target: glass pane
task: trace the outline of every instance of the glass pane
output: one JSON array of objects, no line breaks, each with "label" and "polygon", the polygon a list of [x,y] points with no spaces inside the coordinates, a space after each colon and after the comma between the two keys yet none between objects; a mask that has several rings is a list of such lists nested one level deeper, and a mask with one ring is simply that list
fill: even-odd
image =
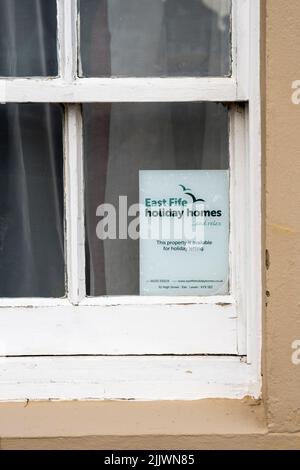
[{"label": "glass pane", "polygon": [[[127,211],[133,210],[148,183],[142,179],[143,175],[152,177],[150,170],[156,170],[153,185],[156,189],[156,198],[176,190],[179,198],[191,199],[189,188],[196,194],[203,191],[203,187],[195,188],[195,182],[190,181],[193,186],[188,186],[187,174],[194,178],[194,171],[204,179],[200,185],[210,186],[210,191],[225,192],[228,185],[229,154],[228,131],[228,111],[223,105],[211,103],[150,103],[120,104],[87,104],[83,106],[85,167],[86,227],[86,260],[87,292],[88,296],[113,295],[136,295],[146,293],[141,284],[141,256],[139,234],[137,237],[128,232],[128,225],[136,219],[133,213],[127,218]],[[228,235],[229,229],[225,229],[224,240],[217,245],[222,248],[224,279],[222,293],[228,293]],[[110,204],[115,212],[115,219],[108,228],[110,232],[109,236],[103,235],[101,223],[107,214],[107,207],[102,204]],[[171,187],[173,175],[162,180],[163,170],[177,175],[180,180],[176,186]],[[218,199],[214,196],[216,209],[220,210]],[[159,257],[153,261],[159,268],[161,260]],[[218,170],[223,175],[218,181]],[[230,219],[226,213],[227,226]],[[125,214],[125,221],[119,218]],[[213,267],[218,267],[221,260]],[[202,295],[214,293],[209,291]],[[170,295],[169,291],[162,295]]]},{"label": "glass pane", "polygon": [[63,297],[65,293],[64,268],[64,228],[63,217],[64,209],[63,174],[63,143],[62,130],[63,110],[60,105],[28,104],[0,105],[0,297]]},{"label": "glass pane", "polygon": [[57,76],[58,72],[57,57],[57,13],[56,0],[0,0],[0,76]]},{"label": "glass pane", "polygon": [[147,76],[225,76],[231,73],[230,33],[231,29],[230,20],[231,0],[80,0],[81,48],[82,75],[89,77],[130,76],[142,77]]}]

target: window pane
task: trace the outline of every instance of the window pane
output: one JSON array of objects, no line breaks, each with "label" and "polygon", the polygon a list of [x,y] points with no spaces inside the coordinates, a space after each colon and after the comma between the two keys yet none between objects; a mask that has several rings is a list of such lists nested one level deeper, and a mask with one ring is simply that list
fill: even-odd
[{"label": "window pane", "polygon": [[225,76],[231,74],[230,31],[230,18],[231,0],[80,0],[81,48],[82,72],[84,76],[186,76]]},{"label": "window pane", "polygon": [[28,104],[0,105],[0,297],[63,297],[65,293],[64,283],[64,245],[63,208],[64,204],[63,187],[63,148],[62,127],[63,111],[60,105]]},{"label": "window pane", "polygon": [[[211,103],[145,103],[121,104],[88,104],[83,106],[84,130],[86,218],[86,259],[87,292],[89,296],[112,295],[137,295],[144,292],[140,283],[140,252],[139,241],[127,234],[128,224],[135,217],[126,217],[125,224],[118,219],[124,212],[124,207],[120,207],[120,196],[125,197],[128,209],[139,202],[140,179],[143,172],[150,176],[149,170],[156,170],[156,177],[157,194],[165,189],[161,183],[161,170],[181,170],[193,172],[197,170],[207,170],[204,176],[207,186],[211,177],[211,192],[215,190],[217,170],[227,173],[229,167],[228,112],[224,105]],[[102,208],[104,203],[112,205],[116,210],[116,235],[103,240],[99,223],[103,218]],[[228,229],[221,244],[223,261],[222,268],[224,273],[223,293],[228,293]],[[180,196],[184,194],[177,184],[177,190]],[[158,267],[161,260],[157,257],[154,261]],[[185,180],[180,179],[179,184],[185,184]],[[201,192],[204,188],[192,188]],[[166,183],[168,187],[171,181],[167,178]],[[109,228],[114,231],[113,223]],[[218,268],[221,260],[214,267]]]},{"label": "window pane", "polygon": [[56,0],[0,0],[0,76],[56,76],[58,73],[57,56],[57,13]]}]

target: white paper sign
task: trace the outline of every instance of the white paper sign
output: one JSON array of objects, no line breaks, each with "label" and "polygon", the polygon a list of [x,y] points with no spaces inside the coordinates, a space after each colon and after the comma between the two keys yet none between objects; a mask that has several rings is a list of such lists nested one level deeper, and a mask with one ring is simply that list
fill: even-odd
[{"label": "white paper sign", "polygon": [[223,295],[228,293],[229,253],[229,172],[221,170],[175,170],[151,171],[140,171],[140,295],[174,296],[179,295]]}]

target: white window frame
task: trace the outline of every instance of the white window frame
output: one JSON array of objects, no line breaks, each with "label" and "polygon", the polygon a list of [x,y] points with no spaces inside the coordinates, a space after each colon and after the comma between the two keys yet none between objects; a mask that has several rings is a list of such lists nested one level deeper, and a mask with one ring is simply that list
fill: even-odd
[{"label": "white window frame", "polygon": [[[0,299],[0,400],[45,399],[195,399],[210,397],[241,398],[248,395],[258,398],[261,392],[261,323],[262,301],[261,182],[260,55],[260,0],[232,0],[232,76],[223,78],[77,78],[77,13],[76,0],[58,0],[59,78],[0,78],[1,101],[18,103],[35,102],[65,103],[65,170],[67,283],[68,296],[64,299]],[[84,190],[81,103],[94,102],[156,102],[210,101],[231,103],[230,120],[231,202],[230,271],[231,295],[209,297],[142,297],[136,296],[87,298],[85,294],[84,212]]]}]

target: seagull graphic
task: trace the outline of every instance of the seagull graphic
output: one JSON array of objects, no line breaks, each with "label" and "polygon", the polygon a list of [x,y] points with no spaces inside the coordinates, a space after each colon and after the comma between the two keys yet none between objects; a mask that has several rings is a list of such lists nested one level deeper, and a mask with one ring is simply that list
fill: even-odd
[{"label": "seagull graphic", "polygon": [[191,188],[187,188],[183,185],[182,184],[178,185],[183,189],[184,192],[189,191],[191,191]]},{"label": "seagull graphic", "polygon": [[198,199],[191,193],[185,193],[185,194],[190,196],[192,199],[193,203],[200,202],[204,202],[206,201],[200,198]]},{"label": "seagull graphic", "polygon": [[189,195],[192,198],[193,204],[197,202],[204,202],[206,201],[200,198],[198,199],[191,193],[186,191],[191,191],[191,189],[190,188],[186,188],[184,185],[180,184],[179,186],[182,188],[185,193],[185,195]]}]

